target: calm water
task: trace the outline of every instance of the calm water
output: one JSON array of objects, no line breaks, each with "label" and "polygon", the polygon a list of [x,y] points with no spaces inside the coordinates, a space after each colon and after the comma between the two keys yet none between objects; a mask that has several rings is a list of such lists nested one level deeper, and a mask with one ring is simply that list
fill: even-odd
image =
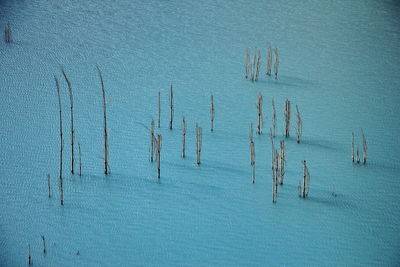
[{"label": "calm water", "polygon": [[[167,1],[1,1],[0,6],[0,27],[11,23],[15,42],[10,45],[0,42],[0,96],[1,100],[0,157],[0,266],[27,266],[28,243],[31,247],[34,266],[75,266],[190,265],[247,266],[398,265],[400,261],[399,153],[400,49],[400,5],[394,1],[321,1],[288,2],[272,1]],[[282,139],[284,99],[288,98],[301,110],[303,121],[303,142],[298,145],[293,137],[286,139],[287,161],[285,184],[279,188],[278,203],[271,204],[271,144],[267,133],[271,127],[272,97],[277,105],[278,133],[275,143]],[[268,44],[279,48],[281,61],[279,80],[269,79],[263,74],[256,84],[244,79],[243,62],[246,47],[262,49],[264,74],[266,48]],[[61,75],[61,65],[69,76],[74,90],[76,138],[82,145],[83,177],[70,175],[69,102],[66,84]],[[161,89],[162,119],[160,132],[163,136],[160,182],[156,178],[156,167],[148,161],[149,134],[143,124],[150,125],[151,118],[157,119],[157,94]],[[65,145],[64,170],[65,206],[59,205],[57,173],[59,161],[58,108],[53,74],[61,79]],[[259,91],[264,95],[264,133],[256,138],[256,183],[252,185],[248,141],[248,124],[257,120],[256,102]],[[102,109],[101,90],[95,64],[102,68],[107,91],[111,176],[103,176]],[[351,161],[351,132],[356,132],[356,143],[361,149],[361,127],[366,134],[369,150],[368,165],[354,166]],[[297,197],[297,185],[302,176],[302,159],[307,160],[311,176],[310,196],[306,201]],[[203,127],[202,166],[196,166],[194,131],[196,121]],[[172,82],[175,94],[175,118],[173,131],[168,130],[168,89]],[[186,160],[180,157],[182,115],[186,116],[188,123]],[[214,93],[216,110],[215,131],[210,133],[209,100]],[[51,173],[52,197],[47,199],[47,173]],[[43,256],[40,235],[46,236],[47,253]],[[295,117],[292,115],[292,137],[295,133]]]}]

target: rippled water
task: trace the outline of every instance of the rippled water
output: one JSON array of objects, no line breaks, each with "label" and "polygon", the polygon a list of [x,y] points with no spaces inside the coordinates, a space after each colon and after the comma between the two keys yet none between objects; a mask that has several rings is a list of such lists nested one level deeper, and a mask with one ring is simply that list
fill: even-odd
[{"label": "rippled water", "polygon": [[[400,6],[394,1],[333,1],[282,2],[278,1],[198,1],[4,1],[0,2],[0,27],[11,23],[15,42],[9,46],[0,41],[0,90],[1,94],[0,163],[0,266],[22,266],[27,264],[28,244],[31,245],[33,265],[37,266],[234,265],[309,265],[398,265],[400,256],[399,159],[399,118]],[[271,127],[272,97],[277,105],[279,135],[275,141],[282,139],[284,99],[289,98],[302,112],[305,139],[298,146],[293,137],[286,140],[287,164],[285,184],[279,188],[278,203],[271,204],[271,146],[267,131]],[[243,60],[246,48],[262,47],[264,71],[266,48],[269,43],[280,49],[280,78],[276,81],[263,75],[256,84],[243,78]],[[70,175],[69,116],[67,87],[59,72],[62,65],[68,74],[74,90],[76,138],[82,145],[83,177]],[[148,162],[148,132],[142,124],[150,125],[151,118],[157,118],[157,90],[162,92],[162,146],[161,180],[157,182],[155,165]],[[64,168],[65,206],[59,204],[57,181],[59,148],[57,99],[53,75],[61,79],[65,143]],[[255,103],[259,92],[264,94],[265,133],[256,137],[256,183],[252,185],[248,143],[248,124],[257,120]],[[96,64],[103,69],[108,101],[111,176],[104,177],[102,167],[102,99]],[[356,166],[351,163],[351,132],[355,130],[357,143],[361,146],[361,127],[367,136],[369,155],[367,166]],[[297,186],[302,174],[302,159],[307,160],[311,176],[310,196],[306,201],[297,197]],[[204,129],[202,163],[200,167],[195,165],[194,126],[197,121]],[[175,120],[173,131],[168,130],[168,89],[172,82],[175,94]],[[180,158],[182,114],[188,122],[188,158]],[[215,132],[209,132],[209,99],[212,92],[215,98],[216,111]],[[47,198],[47,173],[51,173],[52,199]],[[47,253],[43,256],[40,235],[46,236]],[[293,115],[291,133],[295,132]]]}]

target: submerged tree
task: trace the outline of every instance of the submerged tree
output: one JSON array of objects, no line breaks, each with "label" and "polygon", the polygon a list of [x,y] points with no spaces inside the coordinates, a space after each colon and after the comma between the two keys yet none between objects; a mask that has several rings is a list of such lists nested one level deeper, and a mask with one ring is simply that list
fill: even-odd
[{"label": "submerged tree", "polygon": [[258,119],[257,134],[261,134],[262,133],[263,123],[263,115],[262,110],[263,100],[263,96],[260,92],[258,96],[257,107]]},{"label": "submerged tree", "polygon": [[297,126],[296,130],[297,138],[297,143],[300,143],[302,135],[302,122],[299,110],[297,105],[296,104],[297,118]]},{"label": "submerged tree", "polygon": [[285,109],[284,113],[285,119],[285,136],[288,137],[290,136],[290,117],[291,113],[290,102],[287,98],[285,101]]},{"label": "submerged tree", "polygon": [[276,47],[274,51],[275,55],[274,71],[275,73],[275,79],[277,79],[278,75],[279,61],[278,50]]},{"label": "submerged tree", "polygon": [[108,139],[107,125],[106,108],[106,99],[104,83],[102,74],[100,68],[97,66],[98,73],[100,78],[102,92],[103,106],[103,114],[104,122],[103,120],[104,136],[104,171],[105,175],[108,175],[110,173],[109,168],[109,158]]},{"label": "submerged tree", "polygon": [[304,170],[303,176],[303,180],[300,182],[299,187],[299,197],[305,198],[308,196],[309,190],[310,177],[308,169],[306,164],[306,160],[303,160]]},{"label": "submerged tree", "polygon": [[171,131],[173,127],[173,120],[174,112],[173,95],[173,88],[171,83],[169,98],[170,112],[170,127]]},{"label": "submerged tree", "polygon": [[366,164],[367,158],[367,147],[366,138],[364,134],[363,130],[361,130],[362,134],[362,136],[363,142],[362,140],[363,148],[363,163]]},{"label": "submerged tree", "polygon": [[185,118],[183,115],[182,122],[182,157],[185,158],[186,154],[185,155],[186,143],[186,129],[187,127]]},{"label": "submerged tree", "polygon": [[62,73],[64,77],[67,84],[70,101],[71,123],[71,173],[74,174],[74,168],[75,164],[74,153],[74,116],[73,109],[74,105],[72,88],[71,84],[64,70],[62,68]]},{"label": "submerged tree", "polygon": [[210,108],[211,124],[211,132],[213,132],[214,128],[215,111],[214,104],[214,98],[212,94],[211,97],[211,104]]},{"label": "submerged tree", "polygon": [[58,79],[54,76],[58,96],[59,112],[59,116],[60,136],[60,158],[59,177],[60,197],[61,204],[62,206],[64,202],[63,195],[63,179],[62,175],[63,157],[63,142],[62,123],[62,110],[61,105],[60,88]]},{"label": "submerged tree", "polygon": [[266,74],[267,76],[271,76],[272,58],[272,50],[271,45],[268,46],[267,57],[267,61]]}]

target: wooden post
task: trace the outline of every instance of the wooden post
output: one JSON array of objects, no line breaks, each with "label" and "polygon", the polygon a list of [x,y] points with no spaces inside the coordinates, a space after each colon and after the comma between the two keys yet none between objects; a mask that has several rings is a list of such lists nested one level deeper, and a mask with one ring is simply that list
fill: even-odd
[{"label": "wooden post", "polygon": [[258,98],[257,105],[258,119],[257,134],[261,134],[262,132],[263,125],[262,112],[263,97],[261,93],[259,93]]},{"label": "wooden post", "polygon": [[45,255],[47,250],[46,249],[46,245],[45,238],[42,234],[41,237],[41,238],[43,242],[43,252]]},{"label": "wooden post", "polygon": [[254,53],[254,55],[252,65],[252,73],[251,73],[252,75],[251,80],[254,81],[255,81],[256,75],[256,66],[257,52],[257,48],[255,48]]},{"label": "wooden post", "polygon": [[106,100],[104,83],[101,71],[99,67],[97,65],[97,68],[99,75],[101,83],[102,94],[103,102],[103,114],[104,120],[103,124],[104,132],[104,171],[105,175],[108,175],[109,173],[109,160],[108,141],[107,123],[106,112]]},{"label": "wooden post", "polygon": [[161,102],[160,104],[161,100],[161,94],[159,90],[158,95],[158,128],[160,128],[160,124],[161,110]]},{"label": "wooden post", "polygon": [[279,61],[278,50],[276,47],[274,51],[275,53],[275,61],[274,65],[275,79],[277,79],[278,75]]},{"label": "wooden post", "polygon": [[154,152],[155,152],[154,139],[154,121],[153,118],[151,122],[150,135],[150,161],[153,162]]},{"label": "wooden post", "polygon": [[271,45],[269,45],[268,48],[267,57],[267,61],[266,74],[267,76],[271,76],[271,72],[272,60],[272,54]]},{"label": "wooden post", "polygon": [[299,185],[299,197],[306,198],[308,195],[309,189],[310,177],[306,163],[306,160],[303,160],[304,169],[303,176],[303,180]]},{"label": "wooden post", "polygon": [[273,130],[271,134],[273,139],[276,135],[276,124],[277,126],[276,117],[276,111],[274,99],[272,99],[272,105],[273,109],[272,120]]},{"label": "wooden post", "polygon": [[73,107],[74,105],[72,87],[70,82],[64,70],[63,69],[61,70],[67,84],[69,95],[70,100],[71,124],[71,173],[74,174],[74,167],[75,163],[74,154],[74,124]]},{"label": "wooden post", "polygon": [[302,122],[299,110],[298,111],[298,107],[296,104],[297,118],[297,126],[296,130],[297,136],[297,143],[300,143],[302,135]]},{"label": "wooden post", "polygon": [[354,149],[354,132],[352,132],[352,162],[354,163],[355,162]]},{"label": "wooden post", "polygon": [[358,165],[360,162],[359,149],[357,146],[356,158],[357,162]]},{"label": "wooden post", "polygon": [[182,122],[182,157],[185,158],[185,154],[186,142],[186,127],[187,129],[185,117],[183,115]]},{"label": "wooden post", "polygon": [[50,174],[47,174],[48,189],[48,198],[51,198],[51,194],[50,181]]},{"label": "wooden post", "polygon": [[170,127],[171,131],[173,127],[173,117],[174,113],[173,96],[173,91],[172,84],[171,84],[169,97],[170,111]]},{"label": "wooden post", "polygon": [[64,202],[63,195],[63,180],[62,176],[63,156],[63,142],[62,123],[62,111],[61,106],[60,89],[59,82],[55,75],[54,78],[56,83],[56,87],[58,96],[59,110],[59,115],[60,135],[60,166],[59,170],[60,170],[59,174],[59,178],[60,196],[60,200],[62,206]]},{"label": "wooden post", "polygon": [[211,105],[210,109],[211,119],[211,132],[213,132],[214,128],[215,111],[214,104],[214,98],[212,94],[211,97]]},{"label": "wooden post", "polygon": [[79,160],[79,176],[82,176],[82,168],[81,153],[81,149],[80,142],[78,142],[78,146]]}]

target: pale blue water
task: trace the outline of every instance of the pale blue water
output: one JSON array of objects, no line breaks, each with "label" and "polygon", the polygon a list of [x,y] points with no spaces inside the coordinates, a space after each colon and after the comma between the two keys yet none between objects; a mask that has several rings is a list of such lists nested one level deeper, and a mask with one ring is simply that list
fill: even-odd
[{"label": "pale blue water", "polygon": [[[11,23],[15,42],[10,45],[0,42],[1,131],[0,138],[0,266],[27,266],[28,242],[31,246],[33,266],[123,266],[188,265],[245,266],[398,265],[400,261],[399,153],[400,49],[400,5],[395,1],[292,1],[284,3],[280,1],[191,1],[4,1],[0,2],[0,27]],[[298,146],[293,137],[287,140],[287,167],[285,184],[280,188],[277,205],[271,204],[271,145],[267,133],[271,123],[271,98],[277,103],[279,135],[276,142],[282,139],[284,99],[288,98],[301,109],[304,126],[304,141]],[[53,74],[61,79],[60,66],[64,67],[72,83],[75,95],[76,141],[81,141],[83,156],[83,177],[69,174],[69,106],[66,84],[62,79],[62,94],[65,144],[64,169],[65,205],[60,207],[58,193],[58,108]],[[269,43],[279,48],[281,62],[278,82],[263,75],[256,84],[243,79],[243,61],[246,47],[262,47],[264,72],[266,47]],[[161,180],[157,182],[155,165],[148,162],[148,132],[140,123],[150,125],[151,118],[157,119],[157,91],[162,90],[162,130],[163,138]],[[109,102],[110,163],[113,174],[105,178],[102,167],[102,99],[96,64],[102,68]],[[252,185],[248,141],[248,124],[257,120],[255,105],[259,91],[264,94],[265,134],[256,137],[256,184]],[[354,166],[351,161],[351,132],[355,130],[357,143],[361,146],[360,128],[366,133],[370,156],[366,166]],[[306,201],[297,197],[297,185],[302,176],[302,159],[307,160],[311,176],[310,196]],[[195,165],[194,127],[196,120],[204,128],[202,166]],[[168,88],[172,82],[175,90],[175,120],[173,131],[168,130]],[[182,114],[188,121],[188,158],[180,159]],[[212,92],[215,97],[216,113],[215,132],[209,132],[209,99]],[[51,174],[53,198],[47,199],[47,173]],[[45,235],[48,253],[43,256],[40,235]],[[292,137],[295,132],[295,119],[292,115]]]}]

